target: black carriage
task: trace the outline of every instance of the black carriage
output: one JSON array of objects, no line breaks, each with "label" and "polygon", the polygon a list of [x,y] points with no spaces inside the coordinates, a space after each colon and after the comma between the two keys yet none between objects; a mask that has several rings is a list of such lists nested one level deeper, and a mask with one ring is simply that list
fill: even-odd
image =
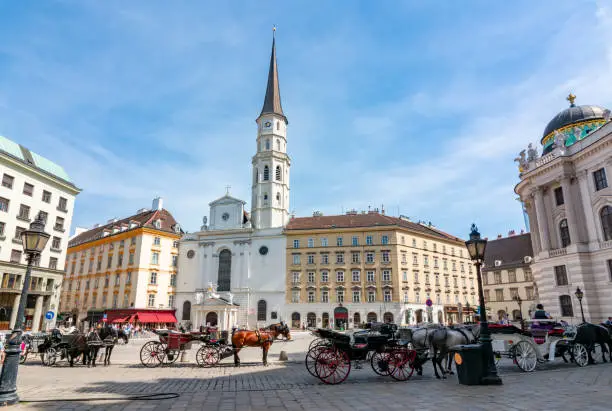
[{"label": "black carriage", "polygon": [[[48,334],[43,335],[45,336],[39,336],[37,340],[37,350],[41,357],[43,365],[52,366],[56,364],[58,360],[64,360],[68,361],[70,359],[69,354],[75,348],[77,343],[85,338],[84,334],[77,333],[67,334],[62,334],[57,329]],[[81,356],[80,354],[74,358],[74,361],[78,362]],[[39,342],[41,338],[43,342]]]},{"label": "black carriage", "polygon": [[[19,359],[20,364],[24,364],[29,356],[32,354],[39,354],[42,361],[43,359],[44,349],[44,344],[49,334],[45,333],[28,333],[23,335],[22,340],[21,346],[20,361]],[[41,345],[43,348],[41,351]]]},{"label": "black carriage", "polygon": [[358,369],[362,367],[363,362],[369,361],[373,370],[379,375],[392,377],[397,380],[404,381],[410,378],[414,371],[414,362],[416,358],[416,352],[408,346],[408,342],[397,339],[397,327],[393,324],[374,325],[371,329],[346,333],[341,333],[326,329],[319,329],[313,333],[318,337],[311,345],[306,357],[305,362],[308,372],[317,377],[326,384],[339,384],[346,380],[353,365]]}]

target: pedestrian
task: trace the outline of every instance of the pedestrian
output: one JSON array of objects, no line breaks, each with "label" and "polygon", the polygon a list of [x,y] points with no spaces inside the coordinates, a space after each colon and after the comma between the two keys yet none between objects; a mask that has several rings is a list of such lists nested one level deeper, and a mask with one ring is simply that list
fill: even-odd
[{"label": "pedestrian", "polygon": [[612,326],[612,317],[608,317],[607,322],[606,320],[605,325],[607,325]]},{"label": "pedestrian", "polygon": [[536,309],[536,310],[533,314],[533,319],[550,319],[552,318],[550,314],[544,310],[544,308],[542,304],[537,304]]},{"label": "pedestrian", "polygon": [[0,364],[4,364],[3,363],[5,359],[5,335],[3,334],[1,335],[0,336]]}]

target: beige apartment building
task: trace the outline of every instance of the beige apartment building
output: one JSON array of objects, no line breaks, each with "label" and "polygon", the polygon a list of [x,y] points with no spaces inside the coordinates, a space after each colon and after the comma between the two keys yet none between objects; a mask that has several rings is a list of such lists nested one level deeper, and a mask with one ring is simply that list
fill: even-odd
[{"label": "beige apartment building", "polygon": [[[533,252],[530,232],[517,235],[512,230],[506,238],[500,236],[496,239],[488,242],[485,255],[485,262],[482,269],[483,290],[487,307],[487,317],[492,321],[508,320],[513,321],[518,321],[522,318],[527,319],[535,309],[537,290],[533,278],[531,267],[533,259]],[[520,306],[516,296],[520,297]]]},{"label": "beige apartment building", "polygon": [[[112,323],[116,320],[145,323],[174,322],[165,312],[161,315],[154,315],[158,311],[171,311],[172,317],[174,312],[178,254],[178,242],[182,232],[180,227],[170,212],[163,208],[162,198],[155,198],[152,209],[141,209],[134,215],[120,220],[115,218],[102,226],[97,226],[89,230],[77,229],[76,235],[70,240],[67,254],[66,271],[61,301],[61,309],[65,317],[77,323],[86,321],[90,324],[99,323],[106,311]],[[121,316],[112,316],[113,311],[119,312]]]},{"label": "beige apartment building", "polygon": [[[460,315],[471,318],[477,299],[477,283],[474,269],[463,240],[445,233],[427,224],[415,223],[404,217],[392,217],[376,211],[358,213],[354,211],[344,215],[326,216],[316,213],[312,217],[292,218],[285,230],[287,241],[286,313],[292,326],[352,328],[366,322],[383,321],[406,325],[427,322],[458,322]],[[426,304],[429,299],[432,306],[428,309]]]}]

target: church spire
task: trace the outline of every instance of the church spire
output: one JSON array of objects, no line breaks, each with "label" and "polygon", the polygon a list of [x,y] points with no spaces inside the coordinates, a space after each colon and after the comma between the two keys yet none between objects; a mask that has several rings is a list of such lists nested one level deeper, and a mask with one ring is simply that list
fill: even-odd
[{"label": "church spire", "polygon": [[260,116],[267,114],[276,114],[286,118],[282,110],[277,66],[275,44],[275,36],[276,27],[273,28],[273,39],[267,86],[263,107]]}]

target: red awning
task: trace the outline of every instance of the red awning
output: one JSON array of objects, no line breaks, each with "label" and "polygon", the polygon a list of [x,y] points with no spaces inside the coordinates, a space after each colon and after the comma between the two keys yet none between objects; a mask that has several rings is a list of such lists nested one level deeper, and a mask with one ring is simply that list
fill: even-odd
[{"label": "red awning", "polygon": [[155,313],[145,312],[138,312],[137,315],[138,321],[141,323],[156,323],[160,322],[158,319],[157,315]]},{"label": "red awning", "polygon": [[114,323],[123,323],[128,321],[129,316],[127,317],[120,317],[116,318],[110,322]]},{"label": "red awning", "polygon": [[160,323],[176,323],[178,322],[174,314],[170,312],[163,312],[159,313],[159,311],[156,315]]}]

